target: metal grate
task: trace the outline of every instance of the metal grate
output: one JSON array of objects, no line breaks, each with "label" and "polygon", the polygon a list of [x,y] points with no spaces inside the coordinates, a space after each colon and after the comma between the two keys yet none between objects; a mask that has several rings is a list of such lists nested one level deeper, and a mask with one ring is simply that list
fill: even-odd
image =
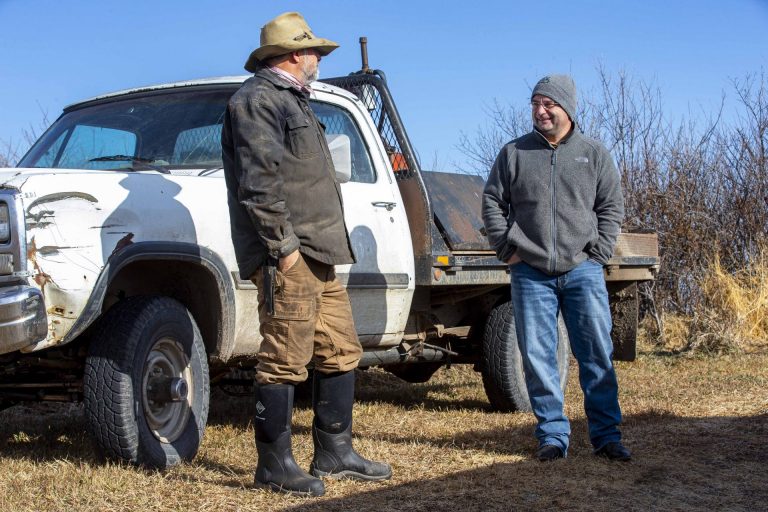
[{"label": "metal grate", "polygon": [[390,94],[383,73],[378,70],[371,73],[358,73],[343,77],[325,79],[321,81],[344,89],[356,95],[368,109],[383,142],[397,179],[401,180],[413,178],[418,174],[420,167],[401,120]]},{"label": "metal grate", "polygon": [[213,124],[215,125],[203,126],[182,131],[177,138],[171,163],[180,165],[219,162],[221,161],[221,138],[222,124]]}]

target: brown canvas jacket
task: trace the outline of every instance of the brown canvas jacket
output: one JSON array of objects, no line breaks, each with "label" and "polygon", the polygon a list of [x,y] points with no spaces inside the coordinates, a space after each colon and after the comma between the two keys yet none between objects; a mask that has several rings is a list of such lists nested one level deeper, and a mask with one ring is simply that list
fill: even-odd
[{"label": "brown canvas jacket", "polygon": [[309,105],[307,96],[267,69],[262,67],[228,101],[222,132],[222,154],[231,222],[232,237],[241,277],[246,280],[271,257],[276,258],[287,255],[297,249],[303,254],[321,262],[335,265],[355,262],[343,215],[342,196],[322,127]]}]

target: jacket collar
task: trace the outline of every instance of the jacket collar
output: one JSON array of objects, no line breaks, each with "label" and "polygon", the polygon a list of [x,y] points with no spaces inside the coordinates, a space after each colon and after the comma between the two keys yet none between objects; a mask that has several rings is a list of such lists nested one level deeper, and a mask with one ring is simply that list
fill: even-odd
[{"label": "jacket collar", "polygon": [[292,91],[299,95],[308,97],[309,93],[297,90],[292,84],[267,68],[268,67],[261,66],[254,74],[254,76],[265,80],[277,87],[281,89],[287,89]]},{"label": "jacket collar", "polygon": [[560,141],[556,146],[551,143],[545,136],[534,127],[532,133],[534,133],[537,139],[544,144],[551,148],[555,148],[559,146],[567,143],[573,137],[575,133],[579,133],[578,126],[574,123],[571,129]]}]

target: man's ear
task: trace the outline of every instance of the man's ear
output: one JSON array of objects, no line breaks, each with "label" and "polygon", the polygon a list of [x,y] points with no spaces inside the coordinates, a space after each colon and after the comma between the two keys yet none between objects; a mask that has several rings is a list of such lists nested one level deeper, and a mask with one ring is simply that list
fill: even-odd
[{"label": "man's ear", "polygon": [[303,50],[298,50],[291,52],[289,55],[289,62],[296,64],[300,62],[301,61],[301,57],[303,54]]}]

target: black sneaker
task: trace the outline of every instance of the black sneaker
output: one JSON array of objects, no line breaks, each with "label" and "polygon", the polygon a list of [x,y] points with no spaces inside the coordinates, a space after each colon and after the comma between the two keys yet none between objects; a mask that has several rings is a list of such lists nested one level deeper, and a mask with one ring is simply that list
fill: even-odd
[{"label": "black sneaker", "polygon": [[610,442],[594,452],[596,456],[608,458],[610,460],[624,461],[625,462],[631,460],[631,452],[619,442]]},{"label": "black sneaker", "polygon": [[545,444],[538,449],[536,453],[536,458],[541,462],[550,462],[555,460],[560,459],[565,457],[564,451],[560,447],[550,444]]}]

